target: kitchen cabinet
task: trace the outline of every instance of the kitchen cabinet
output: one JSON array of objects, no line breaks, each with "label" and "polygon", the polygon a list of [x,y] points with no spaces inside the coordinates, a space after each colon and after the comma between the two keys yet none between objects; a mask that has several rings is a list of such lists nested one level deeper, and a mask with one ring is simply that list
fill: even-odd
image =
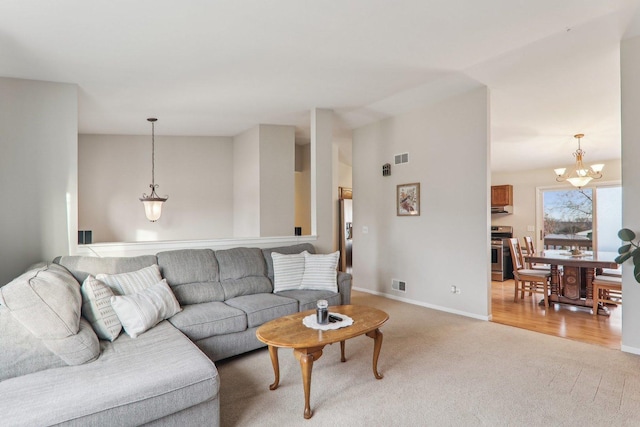
[{"label": "kitchen cabinet", "polygon": [[500,185],[498,186],[491,186],[491,206],[494,207],[513,206],[513,189],[512,185]]}]

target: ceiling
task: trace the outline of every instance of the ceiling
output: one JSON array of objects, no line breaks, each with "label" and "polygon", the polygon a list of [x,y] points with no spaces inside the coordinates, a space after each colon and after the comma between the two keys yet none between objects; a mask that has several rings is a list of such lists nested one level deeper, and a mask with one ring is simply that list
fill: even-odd
[{"label": "ceiling", "polygon": [[147,117],[158,116],[157,135],[235,135],[260,123],[296,125],[300,142],[308,139],[309,111],[315,107],[335,110],[343,161],[350,162],[350,148],[344,131],[430,103],[481,84],[490,87],[492,170],[499,171],[567,165],[576,146],[573,133],[585,133],[582,144],[587,162],[620,158],[620,39],[640,34],[636,11],[640,0],[325,0],[321,1],[287,0],[133,0],[3,0],[0,6],[0,76],[73,83],[79,86],[79,132],[103,134],[148,134]]}]

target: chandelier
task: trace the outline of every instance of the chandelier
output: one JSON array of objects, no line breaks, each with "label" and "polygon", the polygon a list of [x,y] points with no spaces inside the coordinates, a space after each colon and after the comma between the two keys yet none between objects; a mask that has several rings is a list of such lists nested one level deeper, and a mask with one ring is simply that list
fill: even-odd
[{"label": "chandelier", "polygon": [[158,118],[150,118],[146,119],[152,124],[152,176],[150,187],[152,191],[149,195],[143,193],[143,197],[139,199],[143,203],[145,210],[145,215],[149,221],[154,222],[160,218],[163,204],[168,198],[168,196],[163,198],[158,196],[155,191],[158,186],[155,182],[155,138],[154,125]]},{"label": "chandelier", "polygon": [[576,158],[575,168],[568,173],[566,173],[566,168],[560,168],[554,169],[557,176],[556,181],[561,182],[568,181],[575,187],[580,188],[588,184],[593,179],[599,179],[603,176],[601,172],[604,167],[604,164],[594,164],[589,167],[585,167],[583,163],[583,158],[585,153],[581,148],[580,141],[584,136],[584,134],[577,134],[573,136],[578,140],[578,149],[572,154]]}]

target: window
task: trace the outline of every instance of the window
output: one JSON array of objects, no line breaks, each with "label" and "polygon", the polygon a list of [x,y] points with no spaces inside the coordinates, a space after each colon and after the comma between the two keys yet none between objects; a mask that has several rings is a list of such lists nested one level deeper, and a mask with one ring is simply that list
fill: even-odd
[{"label": "window", "polygon": [[617,185],[591,188],[575,189],[547,189],[541,190],[543,219],[542,234],[544,248],[551,249],[571,249],[594,250],[612,252],[616,251],[620,243],[616,235],[621,226],[621,187]]}]

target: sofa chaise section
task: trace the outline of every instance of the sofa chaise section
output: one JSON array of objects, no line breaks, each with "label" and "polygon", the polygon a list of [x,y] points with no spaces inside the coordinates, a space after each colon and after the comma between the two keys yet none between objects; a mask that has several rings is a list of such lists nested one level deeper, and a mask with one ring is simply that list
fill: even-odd
[{"label": "sofa chaise section", "polygon": [[113,342],[101,341],[101,352],[99,358],[91,363],[49,369],[13,378],[0,382],[0,410],[3,425],[43,426],[48,425],[83,426],[122,425],[134,426],[155,422],[162,424],[167,416],[175,421],[182,419],[183,425],[192,425],[194,419],[207,420],[206,425],[218,425],[219,415],[219,379],[215,365],[185,336],[165,321],[135,339],[123,335]]}]

